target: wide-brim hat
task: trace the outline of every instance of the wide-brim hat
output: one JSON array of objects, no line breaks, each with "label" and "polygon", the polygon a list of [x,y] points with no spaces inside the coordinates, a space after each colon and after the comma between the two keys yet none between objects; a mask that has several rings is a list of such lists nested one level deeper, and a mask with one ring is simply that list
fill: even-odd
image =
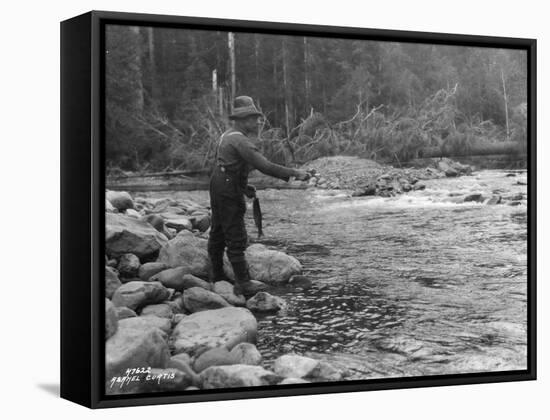
[{"label": "wide-brim hat", "polygon": [[263,113],[258,110],[254,104],[253,99],[248,96],[238,96],[234,100],[233,112],[229,115],[229,119],[236,119],[243,118],[251,116],[263,116]]}]

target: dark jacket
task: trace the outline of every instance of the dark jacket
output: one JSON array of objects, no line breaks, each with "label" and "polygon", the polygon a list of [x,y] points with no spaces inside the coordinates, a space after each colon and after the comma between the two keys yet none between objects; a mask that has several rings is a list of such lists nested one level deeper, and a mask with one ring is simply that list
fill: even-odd
[{"label": "dark jacket", "polygon": [[223,133],[218,144],[216,164],[224,168],[227,174],[236,178],[238,185],[244,190],[247,184],[249,171],[256,169],[267,175],[288,181],[290,177],[297,175],[297,170],[276,164],[271,162],[263,156],[256,145],[246,136],[232,128]]}]

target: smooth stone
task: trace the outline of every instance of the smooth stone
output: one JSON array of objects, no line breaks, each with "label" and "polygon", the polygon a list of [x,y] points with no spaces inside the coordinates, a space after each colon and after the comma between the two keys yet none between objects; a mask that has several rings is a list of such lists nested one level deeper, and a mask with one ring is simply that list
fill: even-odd
[{"label": "smooth stone", "polygon": [[201,215],[196,215],[191,218],[193,228],[198,230],[201,232],[205,232],[210,227],[211,223],[211,218],[209,214],[203,214]]},{"label": "smooth stone", "polygon": [[229,365],[236,364],[233,357],[227,348],[223,347],[216,348],[210,349],[200,354],[195,360],[193,366],[194,371],[200,374],[204,370],[212,366]]},{"label": "smooth stone", "polygon": [[246,305],[247,308],[254,312],[276,312],[282,309],[286,308],[286,304],[284,300],[278,297],[272,295],[266,292],[257,292],[254,296],[247,300]]},{"label": "smooth stone", "polygon": [[230,304],[234,306],[244,306],[246,302],[245,297],[241,295],[237,296],[234,292],[234,285],[226,281],[219,281],[214,283],[213,288],[213,292],[219,295],[223,298]]},{"label": "smooth stone", "polygon": [[255,345],[251,343],[241,343],[234,346],[230,353],[232,358],[236,364],[255,365],[259,365],[262,360],[262,355],[257,349]]},{"label": "smooth stone", "polygon": [[259,366],[241,365],[230,365],[228,366],[213,366],[201,372],[200,376],[203,388],[204,389],[228,388],[273,385],[277,383],[281,378]]},{"label": "smooth stone", "polygon": [[145,222],[151,225],[156,230],[161,233],[164,233],[165,229],[164,219],[160,216],[156,214],[150,214],[148,215],[142,216],[140,220]]},{"label": "smooth stone", "polygon": [[372,186],[368,186],[366,187],[362,187],[358,188],[352,192],[351,196],[354,197],[370,196],[375,195],[376,191],[376,187]]},{"label": "smooth stone", "polygon": [[118,320],[120,320],[133,317],[137,317],[137,315],[134,311],[129,308],[123,306],[121,307],[115,307],[115,308],[117,315]]},{"label": "smooth stone", "polygon": [[425,190],[426,186],[425,184],[421,183],[417,183],[413,185],[413,189],[414,191]]},{"label": "smooth stone", "polygon": [[191,232],[185,230],[180,232],[177,236],[166,243],[160,250],[157,261],[166,263],[169,267],[178,267],[184,265],[194,267],[194,272],[190,273],[200,277],[208,278],[210,267],[210,262],[206,247],[208,241],[197,237]]},{"label": "smooth stone", "polygon": [[207,290],[211,289],[210,283],[192,274],[194,272],[200,271],[200,268],[189,266],[181,266],[183,267],[170,268],[152,276],[150,280],[162,283],[165,287],[169,287],[174,289],[180,291],[194,287],[200,287]]},{"label": "smooth stone", "polygon": [[118,328],[118,319],[116,309],[115,307],[109,299],[105,299],[105,339],[109,338],[115,334]]},{"label": "smooth stone", "polygon": [[106,223],[105,244],[106,250],[109,256],[114,257],[118,257],[124,254],[129,253],[135,254],[139,258],[148,258],[155,254],[168,242],[167,238],[156,230],[148,223],[119,214],[107,213],[105,223]]},{"label": "smooth stone", "polygon": [[114,207],[110,201],[106,199],[105,202],[105,211],[107,212],[114,213],[119,211]]},{"label": "smooth stone", "polygon": [[166,227],[174,229],[178,232],[185,230],[192,231],[193,227],[191,220],[188,218],[180,215],[176,215],[168,214],[163,213],[164,221]]},{"label": "smooth stone", "polygon": [[192,313],[202,311],[213,309],[217,309],[229,306],[231,305],[227,301],[217,294],[199,287],[192,287],[184,291],[183,296],[184,305],[187,310]]},{"label": "smooth stone", "polygon": [[326,381],[341,381],[343,378],[343,373],[339,370],[329,363],[320,360],[318,367],[314,371],[312,376],[317,380]]},{"label": "smooth stone", "polygon": [[150,304],[161,303],[169,297],[170,293],[160,282],[153,282],[131,281],[118,288],[113,295],[112,301],[115,306],[124,306],[134,310],[138,309]]},{"label": "smooth stone", "polygon": [[167,365],[168,368],[174,368],[179,370],[187,374],[192,380],[193,385],[197,386],[201,386],[199,375],[192,369],[191,364],[192,364],[191,359],[187,354],[183,353],[171,357]]},{"label": "smooth stone", "polygon": [[482,194],[479,193],[475,193],[473,194],[468,195],[464,198],[463,202],[483,202],[484,200],[484,198]]},{"label": "smooth stone", "polygon": [[187,316],[177,324],[173,331],[172,336],[174,343],[175,353],[186,353],[192,356],[199,354],[209,349],[223,346],[230,350],[238,344],[244,342],[256,343],[257,333],[257,323],[256,319],[248,309],[235,307],[229,307],[218,309],[198,312]]},{"label": "smooth stone", "polygon": [[137,211],[134,209],[128,209],[123,213],[129,217],[136,218],[134,219],[139,219],[141,218],[141,214]]},{"label": "smooth stone", "polygon": [[288,284],[293,287],[302,289],[306,290],[312,287],[312,282],[308,277],[301,275],[293,275],[289,280]]},{"label": "smooth stone", "polygon": [[113,295],[118,288],[122,286],[122,284],[118,276],[118,272],[111,267],[105,266],[105,298],[111,299]]},{"label": "smooth stone", "polygon": [[128,192],[120,191],[106,191],[106,198],[114,207],[120,211],[124,211],[128,209],[133,209],[134,205],[133,200],[131,196]]},{"label": "smooth stone", "polygon": [[141,264],[139,259],[136,255],[129,253],[120,256],[117,268],[119,272],[121,277],[129,278],[133,278],[137,276]]},{"label": "smooth stone", "polygon": [[308,357],[291,354],[278,357],[273,364],[273,371],[278,375],[290,378],[303,378],[312,375],[319,366],[319,361]]},{"label": "smooth stone", "polygon": [[172,319],[174,313],[172,307],[169,304],[163,303],[159,304],[156,304],[144,306],[140,314],[142,316],[147,316],[151,315],[156,316],[162,318],[167,318]]},{"label": "smooth stone", "polygon": [[[256,280],[269,284],[276,285],[286,283],[293,275],[302,273],[302,265],[297,259],[280,251],[271,250],[261,244],[253,244],[246,249],[245,254],[249,269],[250,278]],[[234,280],[234,274],[228,261],[224,265],[224,269],[229,279]]]},{"label": "smooth stone", "polygon": [[138,275],[141,281],[149,281],[151,277],[167,269],[168,267],[166,264],[157,262],[151,262],[143,264],[139,268]]},{"label": "smooth stone", "polygon": [[147,329],[148,328],[156,328],[160,330],[166,334],[170,334],[172,330],[172,324],[170,319],[162,318],[157,316],[151,315],[147,315],[143,316],[133,317],[125,319],[125,322],[129,325],[139,328]]},{"label": "smooth stone", "polygon": [[116,375],[123,375],[126,369],[140,367],[164,368],[168,362],[170,355],[168,345],[164,339],[162,331],[156,328],[143,324],[131,322],[134,318],[119,320],[119,327],[116,333],[106,341],[105,354],[105,362],[106,376],[107,380]]}]

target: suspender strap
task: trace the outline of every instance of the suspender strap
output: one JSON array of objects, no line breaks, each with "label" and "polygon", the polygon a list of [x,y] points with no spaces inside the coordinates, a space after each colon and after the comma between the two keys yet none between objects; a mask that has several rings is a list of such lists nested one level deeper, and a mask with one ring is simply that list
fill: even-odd
[{"label": "suspender strap", "polygon": [[223,166],[219,161],[219,152],[223,141],[226,135],[227,136],[238,134],[243,135],[240,131],[229,132],[229,134],[226,130],[221,136],[217,146],[216,153],[215,161],[217,165],[221,167],[224,171],[225,169]]}]

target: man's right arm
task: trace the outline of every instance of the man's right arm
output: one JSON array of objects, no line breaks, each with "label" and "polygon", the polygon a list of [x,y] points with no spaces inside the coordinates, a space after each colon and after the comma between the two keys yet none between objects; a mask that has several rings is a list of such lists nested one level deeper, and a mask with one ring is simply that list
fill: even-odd
[{"label": "man's right arm", "polygon": [[256,146],[243,136],[243,138],[240,138],[235,142],[235,146],[240,156],[250,165],[264,174],[284,180],[288,181],[291,176],[297,177],[300,175],[301,171],[273,163],[263,156]]}]

